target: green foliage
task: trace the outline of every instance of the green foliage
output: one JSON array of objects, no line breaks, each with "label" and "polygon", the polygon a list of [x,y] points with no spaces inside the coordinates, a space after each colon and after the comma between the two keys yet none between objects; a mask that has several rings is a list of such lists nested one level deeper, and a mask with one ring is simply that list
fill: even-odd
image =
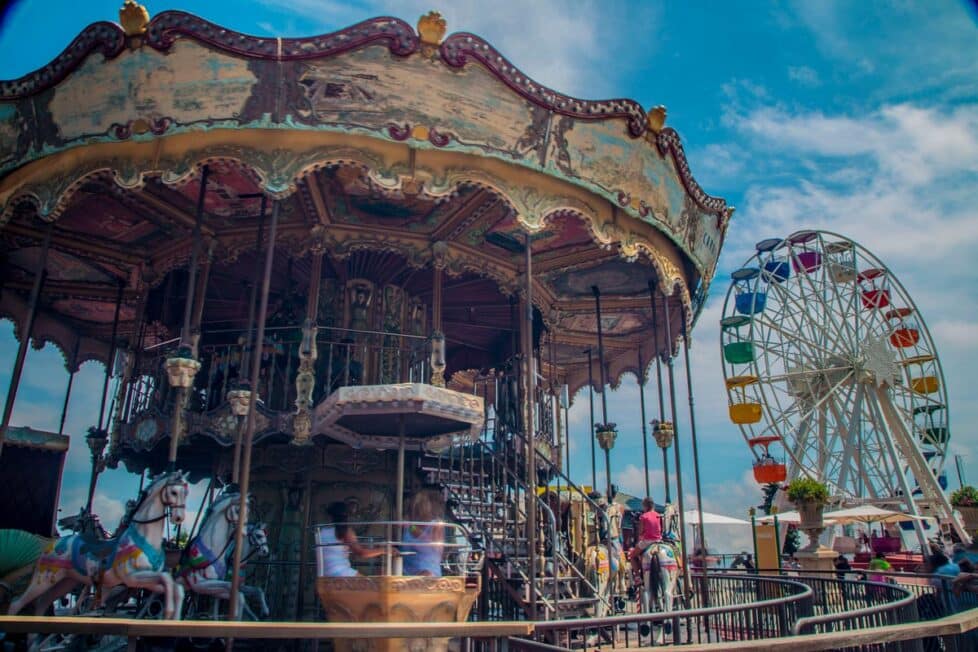
[{"label": "green foliage", "polygon": [[792,555],[800,549],[802,544],[800,532],[794,525],[788,525],[782,552],[785,555]]},{"label": "green foliage", "polygon": [[978,489],[970,485],[966,485],[953,492],[950,497],[950,501],[953,506],[960,507],[978,507]]},{"label": "green foliage", "polygon": [[787,495],[789,500],[794,503],[805,502],[811,502],[821,504],[825,504],[829,497],[827,486],[823,483],[808,477],[803,477],[795,480],[790,483],[787,489]]},{"label": "green foliage", "polygon": [[762,490],[764,498],[762,503],[757,506],[766,515],[770,515],[777,492],[782,487],[776,483],[770,483],[763,485]]}]

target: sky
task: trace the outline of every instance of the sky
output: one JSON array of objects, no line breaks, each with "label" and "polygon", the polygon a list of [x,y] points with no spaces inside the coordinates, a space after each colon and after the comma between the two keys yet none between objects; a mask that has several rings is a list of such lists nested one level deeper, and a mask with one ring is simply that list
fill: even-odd
[{"label": "sky", "polygon": [[[972,329],[978,318],[978,273],[973,262],[978,245],[978,13],[967,0],[771,2],[660,2],[521,0],[430,2],[302,0],[145,3],[151,14],[168,9],[184,9],[231,29],[262,36],[306,36],[328,32],[373,16],[394,15],[412,24],[431,8],[442,11],[450,30],[479,33],[537,82],[585,98],[629,97],[648,107],[665,104],[670,125],[681,134],[693,174],[704,189],[736,206],[710,297],[691,338],[692,371],[704,509],[742,517],[762,496],[750,472],[751,456],[737,428],[729,423],[721,369],[718,323],[731,272],[752,255],[754,242],[808,228],[834,231],[854,239],[883,261],[913,297],[936,343],[948,387],[953,453],[963,457],[966,481],[978,484],[978,407],[967,388],[978,386],[978,341]],[[12,3],[0,23],[0,78],[13,79],[50,61],[87,23],[117,19],[118,1]],[[103,369],[88,362],[77,376],[65,431],[73,435],[61,498],[65,513],[76,512],[84,500],[89,464],[83,434],[96,421]],[[56,430],[67,377],[60,354],[50,346],[30,352],[12,423]],[[630,494],[645,493],[637,381],[630,375],[609,397],[609,419],[619,424],[619,438],[611,457],[613,481]],[[571,410],[572,477],[585,484],[591,481],[587,393],[579,394]],[[682,364],[676,365],[679,406],[677,425],[687,509],[696,504],[685,378]],[[113,526],[138,480],[119,469],[102,478],[95,508]],[[749,547],[749,532],[708,527],[710,546],[724,551]],[[16,347],[9,321],[0,322],[0,359],[13,360]],[[663,498],[663,481],[658,451],[650,441],[652,495]],[[657,414],[654,383],[646,391],[649,419]],[[10,368],[0,369],[0,393],[6,393]],[[951,488],[958,486],[952,467]]]}]

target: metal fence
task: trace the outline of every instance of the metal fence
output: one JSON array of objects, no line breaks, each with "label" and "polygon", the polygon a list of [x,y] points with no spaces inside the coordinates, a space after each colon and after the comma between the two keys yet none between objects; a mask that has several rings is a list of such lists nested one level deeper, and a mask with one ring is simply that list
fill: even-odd
[{"label": "metal fence", "polygon": [[783,578],[743,575],[706,574],[693,576],[697,591],[707,590],[713,606],[679,611],[542,622],[536,623],[532,641],[511,640],[511,648],[519,650],[554,649],[538,647],[539,643],[566,648],[601,646],[634,647],[757,640],[790,635],[793,625],[801,618],[812,614],[812,588],[796,581]]}]

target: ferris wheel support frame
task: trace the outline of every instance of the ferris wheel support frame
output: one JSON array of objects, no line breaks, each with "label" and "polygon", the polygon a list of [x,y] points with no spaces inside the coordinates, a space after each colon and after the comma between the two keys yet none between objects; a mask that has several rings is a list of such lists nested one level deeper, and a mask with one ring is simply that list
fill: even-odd
[{"label": "ferris wheel support frame", "polygon": [[[918,483],[924,491],[936,497],[937,505],[929,505],[934,512],[944,512],[936,514],[939,522],[945,517],[964,544],[971,544],[971,538],[959,520],[947,497],[929,468],[926,464],[920,465],[921,458],[912,440],[904,427],[883,388],[875,387],[876,403],[883,414],[890,436],[887,441],[900,447],[904,458],[910,466]],[[906,501],[914,514],[919,515],[911,493],[904,489]],[[920,521],[914,521],[919,535],[923,537],[923,529]],[[904,479],[906,475],[900,474]]]}]

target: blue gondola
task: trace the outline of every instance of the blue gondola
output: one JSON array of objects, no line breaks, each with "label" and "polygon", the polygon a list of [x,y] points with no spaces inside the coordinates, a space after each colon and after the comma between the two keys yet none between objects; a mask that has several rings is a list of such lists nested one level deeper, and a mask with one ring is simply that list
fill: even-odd
[{"label": "blue gondola", "polygon": [[766,305],[767,292],[758,291],[759,268],[741,268],[731,274],[736,294],[735,305],[737,312],[744,315],[751,315],[763,312]]}]

